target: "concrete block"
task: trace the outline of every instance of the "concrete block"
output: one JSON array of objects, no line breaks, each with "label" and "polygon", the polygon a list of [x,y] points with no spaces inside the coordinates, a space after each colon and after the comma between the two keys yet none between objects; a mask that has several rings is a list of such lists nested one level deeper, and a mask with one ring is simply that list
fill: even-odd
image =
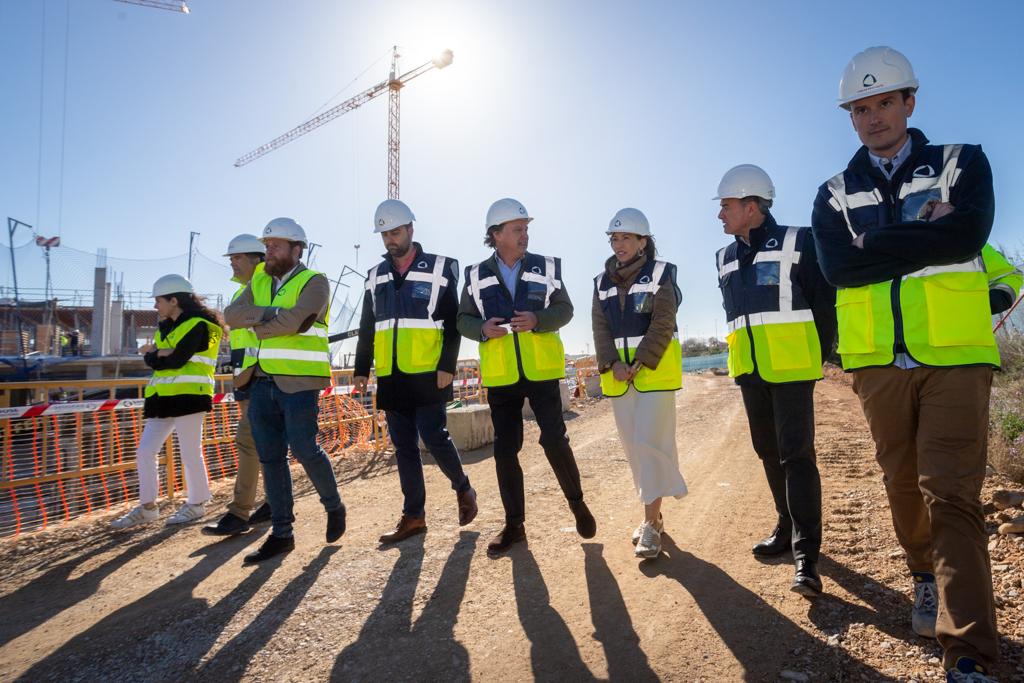
[{"label": "concrete block", "polygon": [[447,428],[454,443],[460,451],[477,449],[494,442],[494,434],[489,405],[471,405],[447,411]]},{"label": "concrete block", "polygon": [[585,389],[588,397],[594,398],[603,396],[600,383],[600,375],[595,375],[593,376],[588,376],[584,378]]},{"label": "concrete block", "polygon": [[[563,414],[571,409],[571,395],[569,387],[565,380],[559,381],[559,387],[562,405]],[[534,413],[528,399],[524,402],[523,415],[525,419],[535,419]]]}]

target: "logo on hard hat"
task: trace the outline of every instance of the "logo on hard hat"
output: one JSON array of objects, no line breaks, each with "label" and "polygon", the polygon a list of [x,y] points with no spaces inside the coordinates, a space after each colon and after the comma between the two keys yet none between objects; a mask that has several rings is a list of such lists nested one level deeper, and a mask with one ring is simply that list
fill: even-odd
[{"label": "logo on hard hat", "polygon": [[862,83],[863,87],[871,87],[877,83],[877,78],[873,75],[869,73],[864,76]]},{"label": "logo on hard hat", "polygon": [[614,223],[614,227],[620,227],[622,224],[621,219],[616,219]]},{"label": "logo on hard hat", "polygon": [[270,234],[272,230],[273,229],[269,226],[267,226],[264,230],[263,234],[266,235]]},{"label": "logo on hard hat", "polygon": [[521,206],[520,206],[518,210],[518,211],[521,215],[525,215],[526,213],[525,208]]},{"label": "logo on hard hat", "polygon": [[378,219],[378,225],[382,226],[385,224],[385,220],[383,218],[379,218],[381,219]]}]

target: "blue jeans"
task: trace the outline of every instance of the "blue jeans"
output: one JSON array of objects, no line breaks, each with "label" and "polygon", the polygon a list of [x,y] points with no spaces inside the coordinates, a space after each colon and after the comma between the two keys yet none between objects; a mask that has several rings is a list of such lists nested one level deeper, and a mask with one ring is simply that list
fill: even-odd
[{"label": "blue jeans", "polygon": [[469,480],[463,469],[459,454],[446,429],[446,414],[444,402],[406,410],[390,410],[386,412],[389,435],[395,446],[397,466],[404,499],[403,515],[419,518],[425,517],[425,487],[422,463],[418,441],[420,437],[456,492],[461,493],[470,488]]},{"label": "blue jeans", "polygon": [[290,446],[292,455],[302,466],[317,492],[326,511],[332,512],[343,508],[332,466],[327,455],[317,442],[319,402],[319,391],[311,390],[288,394],[278,389],[272,379],[259,377],[252,381],[248,415],[264,477],[265,494],[272,511],[272,535],[280,537],[292,537],[292,525],[294,521],[292,483],[288,461],[288,451]]}]

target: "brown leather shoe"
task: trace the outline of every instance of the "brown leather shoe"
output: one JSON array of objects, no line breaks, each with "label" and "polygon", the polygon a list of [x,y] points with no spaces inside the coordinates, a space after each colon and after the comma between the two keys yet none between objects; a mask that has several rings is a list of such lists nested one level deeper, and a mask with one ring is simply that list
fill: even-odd
[{"label": "brown leather shoe", "polygon": [[459,525],[463,526],[467,525],[473,521],[477,515],[478,511],[477,501],[477,495],[474,488],[470,487],[463,492],[457,494],[458,505]]},{"label": "brown leather shoe", "polygon": [[506,524],[503,528],[492,540],[488,545],[487,552],[490,555],[498,555],[503,553],[509,549],[515,543],[522,542],[526,540],[525,528],[523,524],[513,525]]},{"label": "brown leather shoe", "polygon": [[380,544],[389,544],[399,542],[413,536],[427,532],[426,519],[402,515],[393,532],[382,535],[379,539]]}]

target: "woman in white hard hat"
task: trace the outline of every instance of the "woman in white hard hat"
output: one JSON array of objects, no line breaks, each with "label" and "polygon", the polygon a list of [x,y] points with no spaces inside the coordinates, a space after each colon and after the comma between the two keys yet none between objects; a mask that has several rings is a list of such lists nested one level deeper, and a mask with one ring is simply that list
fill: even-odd
[{"label": "woman in white hard hat", "polygon": [[211,410],[218,351],[223,333],[222,323],[218,314],[206,307],[186,278],[173,274],[160,277],[153,286],[153,295],[159,320],[154,342],[140,348],[146,364],[155,371],[145,391],[144,415],[145,425],[136,451],[136,464],[139,480],[139,506],[112,522],[113,528],[122,529],[157,520],[159,514],[156,499],[159,491],[158,454],[172,431],[176,433],[188,496],[175,514],[167,519],[167,524],[184,524],[200,519],[205,513],[204,504],[211,498],[201,444],[204,415]]},{"label": "woman in white hard hat", "polygon": [[602,393],[610,397],[621,442],[630,464],[637,493],[644,506],[644,519],[632,536],[637,557],[652,558],[660,554],[663,523],[661,512],[662,497],[682,498],[688,491],[678,467],[675,437],[675,391],[681,388],[682,364],[675,316],[681,297],[676,281],[676,266],[656,259],[656,249],[647,218],[637,209],[627,208],[619,211],[611,220],[607,231],[613,254],[606,262],[604,271],[596,276],[592,310],[592,322],[598,368],[601,372]]}]

